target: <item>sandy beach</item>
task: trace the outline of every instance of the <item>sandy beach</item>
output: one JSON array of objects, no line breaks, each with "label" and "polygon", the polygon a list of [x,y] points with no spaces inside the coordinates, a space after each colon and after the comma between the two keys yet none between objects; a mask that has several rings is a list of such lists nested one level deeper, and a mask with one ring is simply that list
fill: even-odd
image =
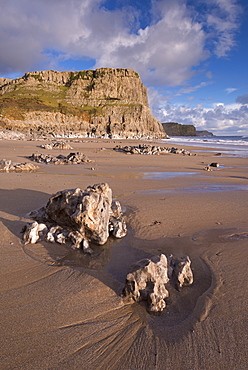
[{"label": "sandy beach", "polygon": [[[0,369],[15,369],[67,369],[180,370],[247,370],[248,347],[247,326],[248,277],[247,271],[248,251],[247,247],[248,237],[247,213],[248,195],[248,159],[215,154],[202,148],[188,147],[189,152],[197,149],[196,155],[188,156],[177,154],[153,155],[130,155],[112,150],[117,145],[138,145],[140,141],[87,139],[69,142],[73,150],[82,152],[95,162],[77,165],[59,165],[39,164],[39,169],[31,173],[20,172],[0,173],[1,289],[0,297],[1,313]],[[42,243],[23,245],[21,238],[21,229],[28,220],[27,213],[46,205],[50,196],[60,190],[78,188],[84,189],[89,185],[107,182],[113,191],[113,197],[119,201],[124,209],[128,230],[127,236],[119,240],[110,239],[104,246],[94,248],[97,252],[93,257],[58,244]],[[125,304],[120,296],[130,263],[161,253],[179,256],[190,255],[195,283],[179,292],[168,287],[170,293],[165,310],[159,315],[148,314],[144,303]],[[37,152],[58,155],[63,151],[40,149],[40,145],[49,141],[21,140],[0,140],[0,159],[6,158],[16,162],[29,162],[28,156]],[[212,162],[218,162],[221,166],[208,172],[203,168]],[[172,146],[168,143],[161,143],[155,145]]]}]

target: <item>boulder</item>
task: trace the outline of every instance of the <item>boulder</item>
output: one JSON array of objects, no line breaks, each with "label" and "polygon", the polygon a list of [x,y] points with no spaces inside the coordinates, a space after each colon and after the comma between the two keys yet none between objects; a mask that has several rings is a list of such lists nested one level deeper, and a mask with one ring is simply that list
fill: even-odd
[{"label": "boulder", "polygon": [[181,259],[175,259],[172,255],[166,256],[163,254],[160,255],[154,256],[150,259],[142,259],[131,266],[127,275],[125,286],[122,292],[122,296],[130,302],[131,301],[137,302],[143,300],[147,300],[149,305],[149,311],[154,313],[163,311],[166,306],[165,300],[169,295],[169,293],[165,286],[174,274],[180,287],[190,285],[193,283],[193,274],[190,266],[191,262],[188,256]]},{"label": "boulder", "polygon": [[[86,191],[78,188],[69,190],[59,191],[49,199],[47,205],[29,214],[30,217],[40,223],[47,225],[47,229],[46,240],[52,242],[65,243],[70,242],[71,248],[82,248],[85,252],[89,251],[89,241],[101,245],[105,244],[110,234],[118,238],[124,237],[127,231],[121,208],[120,203],[116,201],[112,201],[112,191],[108,184],[102,183],[87,187]],[[30,237],[29,234],[35,232],[28,227],[22,238],[30,243],[39,241],[39,239]]]},{"label": "boulder", "polygon": [[157,312],[161,311],[165,308],[166,304],[164,300],[169,294],[164,285],[169,281],[168,272],[167,259],[165,255],[161,253],[161,255],[152,257],[151,259],[144,259],[139,261],[131,266],[126,278],[126,282],[125,286],[123,290],[123,296],[127,297],[133,301],[148,300],[150,306],[149,308],[151,312]]},{"label": "boulder", "polygon": [[31,172],[37,169],[39,167],[35,165],[34,164],[25,162],[26,163],[15,163],[10,160],[3,159],[1,160],[0,161],[0,172]]}]

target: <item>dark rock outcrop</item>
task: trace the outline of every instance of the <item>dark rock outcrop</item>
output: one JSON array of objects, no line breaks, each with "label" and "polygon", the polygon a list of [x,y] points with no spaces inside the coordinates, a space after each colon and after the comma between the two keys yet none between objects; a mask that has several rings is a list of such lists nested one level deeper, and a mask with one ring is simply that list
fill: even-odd
[{"label": "dark rock outcrop", "polygon": [[196,136],[196,129],[194,125],[183,125],[178,123],[170,122],[165,122],[167,123],[162,123],[164,130],[169,136]]}]

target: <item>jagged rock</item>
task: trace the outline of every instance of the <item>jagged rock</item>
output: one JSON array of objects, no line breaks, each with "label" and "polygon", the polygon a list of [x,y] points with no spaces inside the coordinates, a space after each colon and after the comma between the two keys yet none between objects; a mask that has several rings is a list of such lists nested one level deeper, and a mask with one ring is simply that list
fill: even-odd
[{"label": "jagged rock", "polygon": [[74,152],[76,153],[71,153],[66,156],[65,156],[61,154],[57,156],[53,156],[49,154],[47,154],[33,153],[29,158],[33,161],[37,162],[38,163],[44,163],[49,164],[47,163],[56,164],[75,164],[90,163],[95,161],[91,160],[81,152]]},{"label": "jagged rock", "polygon": [[195,155],[184,149],[180,149],[172,147],[172,148],[161,147],[148,144],[140,144],[137,146],[122,146],[118,145],[114,148],[112,148],[116,151],[123,152],[127,154],[135,154],[156,155],[172,153],[175,154],[192,155]]},{"label": "jagged rock", "polygon": [[37,169],[38,167],[31,163],[26,163],[28,162],[22,163],[12,163],[12,161],[10,160],[3,159],[1,160],[0,161],[0,171],[3,172],[9,172],[13,171],[18,172],[31,172]]},{"label": "jagged rock", "polygon": [[124,296],[135,301],[148,300],[150,307],[150,311],[158,312],[163,310],[166,306],[164,299],[168,297],[169,294],[164,285],[169,281],[168,272],[167,260],[166,255],[162,254],[161,255],[152,257],[151,259],[144,259],[132,265],[126,278],[126,282],[125,287],[123,291]]},{"label": "jagged rock", "polygon": [[31,243],[31,244],[35,244],[38,240],[42,239],[47,233],[48,229],[46,225],[41,223],[42,224],[40,224],[36,221],[32,223],[24,226],[23,233],[24,233],[23,238],[24,243],[25,245]]},{"label": "jagged rock", "polygon": [[69,144],[63,141],[57,141],[59,142],[54,142],[50,144],[45,144],[40,146],[41,148],[46,149],[54,149],[65,150],[69,150],[73,149]]},{"label": "jagged rock", "polygon": [[121,238],[125,236],[127,232],[126,224],[123,219],[123,215],[121,206],[119,201],[112,201],[112,203],[110,213],[110,223],[109,228],[112,234],[117,238]]},{"label": "jagged rock", "polygon": [[[91,185],[86,190],[76,189],[60,191],[50,198],[46,206],[30,213],[29,216],[38,222],[47,225],[47,229],[46,240],[52,242],[65,243],[70,242],[72,248],[81,248],[86,252],[90,253],[89,242],[93,242],[103,246],[106,242],[111,232],[115,237],[120,238],[125,236],[127,231],[126,226],[121,209],[120,203],[116,201],[112,201],[112,191],[107,183]],[[25,233],[23,238],[32,244],[32,240],[39,241],[29,237],[30,230]]]},{"label": "jagged rock", "polygon": [[187,255],[179,260],[175,260],[173,264],[173,271],[177,279],[178,285],[179,289],[180,288],[183,286],[187,286],[192,284],[193,282],[193,274],[191,268],[191,261]]},{"label": "jagged rock", "polygon": [[148,300],[150,312],[162,312],[166,306],[165,298],[169,297],[169,293],[165,286],[174,274],[178,282],[179,287],[185,285],[189,285],[193,283],[193,274],[190,266],[191,262],[188,256],[180,260],[174,259],[173,255],[165,256],[163,253],[157,256],[154,256],[150,259],[144,259],[136,263],[131,266],[127,275],[125,286],[121,295],[130,301],[135,301]]}]

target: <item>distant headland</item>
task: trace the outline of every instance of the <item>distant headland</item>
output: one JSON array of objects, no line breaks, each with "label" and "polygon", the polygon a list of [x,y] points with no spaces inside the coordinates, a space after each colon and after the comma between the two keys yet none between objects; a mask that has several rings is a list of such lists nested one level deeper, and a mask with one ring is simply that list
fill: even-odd
[{"label": "distant headland", "polygon": [[214,136],[213,133],[210,132],[205,130],[201,131],[196,130],[196,128],[194,125],[190,124],[185,125],[173,122],[165,122],[167,123],[162,123],[164,130],[165,131],[167,135],[172,136],[206,136],[206,137],[210,136]]}]

